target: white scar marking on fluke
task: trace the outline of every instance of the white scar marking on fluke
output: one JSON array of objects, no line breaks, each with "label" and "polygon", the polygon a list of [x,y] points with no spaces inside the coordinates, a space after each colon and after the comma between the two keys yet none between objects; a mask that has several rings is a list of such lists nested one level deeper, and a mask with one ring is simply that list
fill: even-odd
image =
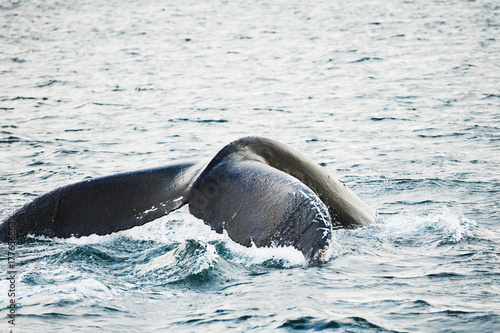
[{"label": "white scar marking on fluke", "polygon": [[[300,193],[305,197],[310,200],[310,202],[313,206],[316,211],[316,215],[313,221],[314,222],[316,223],[323,222],[328,226],[330,226],[329,220],[322,210],[320,206],[322,204],[323,204],[317,197],[308,195],[307,193],[300,189]],[[327,230],[324,232],[327,232],[328,228],[319,228]],[[325,237],[324,235],[323,238]]]}]

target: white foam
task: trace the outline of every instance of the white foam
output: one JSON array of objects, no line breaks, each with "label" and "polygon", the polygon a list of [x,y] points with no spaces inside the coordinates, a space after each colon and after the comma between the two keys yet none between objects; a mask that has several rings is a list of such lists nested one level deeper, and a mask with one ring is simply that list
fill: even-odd
[{"label": "white foam", "polygon": [[[159,221],[150,223],[142,227],[129,230],[124,232],[128,236],[138,239],[145,240],[151,240],[169,243],[175,242],[182,243],[187,239],[191,239],[199,241],[203,243],[218,242],[223,242],[227,248],[232,253],[233,257],[230,261],[246,266],[251,266],[260,265],[269,261],[278,261],[286,267],[302,266],[306,264],[305,258],[300,251],[290,246],[284,247],[279,246],[261,247],[252,246],[248,247],[238,244],[229,238],[226,232],[219,234],[214,231],[202,221],[182,211],[178,211],[178,216],[171,216],[170,219],[166,218]],[[172,217],[176,217],[176,220],[171,220]]]},{"label": "white foam", "polygon": [[464,239],[464,238],[472,236],[472,229],[476,226],[476,222],[465,217],[462,212],[453,212],[447,207],[443,207],[442,212],[436,216],[434,218],[430,226],[434,228],[434,230],[441,232],[444,237],[446,237],[447,241],[451,243],[457,243]]},{"label": "white foam", "polygon": [[377,216],[377,225],[380,227],[381,235],[396,237],[431,233],[442,237],[444,242],[456,243],[460,242],[466,237],[471,237],[473,228],[476,224],[476,222],[465,217],[461,211],[447,207],[443,207],[436,213],[418,215],[414,213],[403,212],[402,214],[387,216]]},{"label": "white foam", "polygon": [[228,241],[226,245],[233,254],[234,256],[233,261],[244,266],[258,266],[270,261],[278,262],[285,267],[290,267],[305,266],[307,262],[303,254],[298,250],[291,246],[280,246],[258,247],[253,244],[250,248],[231,241]]}]

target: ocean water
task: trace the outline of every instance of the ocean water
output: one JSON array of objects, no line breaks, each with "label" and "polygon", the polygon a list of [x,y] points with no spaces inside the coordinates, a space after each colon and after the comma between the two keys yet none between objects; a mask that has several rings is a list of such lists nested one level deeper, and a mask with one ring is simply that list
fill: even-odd
[{"label": "ocean water", "polygon": [[[298,251],[288,248],[245,248],[213,232],[184,208],[144,226],[106,236],[91,236],[78,239],[23,238],[15,247],[15,297],[9,296],[8,245],[1,244],[0,325],[1,332],[141,332],[145,331],[208,332],[232,331],[437,332],[500,332],[500,6],[496,0],[350,1],[230,1],[4,0],[0,2],[0,217],[1,221],[26,202],[53,188],[88,178],[158,166],[188,159],[208,158],[232,140],[252,134],[274,138],[304,153],[337,177],[377,211],[376,224],[358,229],[334,231],[327,263],[309,268]],[[17,305],[12,326],[9,305],[14,297]]]}]

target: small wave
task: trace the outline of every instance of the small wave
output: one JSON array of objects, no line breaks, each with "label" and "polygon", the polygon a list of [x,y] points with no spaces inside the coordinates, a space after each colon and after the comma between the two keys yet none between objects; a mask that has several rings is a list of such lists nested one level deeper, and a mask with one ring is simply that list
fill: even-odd
[{"label": "small wave", "polygon": [[140,265],[137,275],[145,277],[151,282],[162,284],[173,283],[178,283],[199,284],[211,280],[212,273],[217,270],[218,264],[218,259],[215,248],[212,244],[205,243],[193,240],[186,240],[175,248],[162,255],[152,258],[148,263]]},{"label": "small wave", "polygon": [[81,262],[89,263],[98,265],[99,264],[110,264],[123,261],[123,259],[118,256],[112,254],[113,250],[108,250],[106,245],[97,244],[95,245],[87,245],[77,246],[66,251],[60,254],[57,259],[59,261],[62,263]]},{"label": "small wave", "polygon": [[381,234],[390,237],[400,237],[403,235],[416,235],[433,234],[440,238],[442,243],[450,243],[455,244],[467,238],[472,236],[472,231],[476,224],[476,222],[465,217],[462,212],[454,211],[447,207],[443,207],[440,212],[426,215],[418,215],[406,213],[388,216],[377,216],[377,226],[381,227]]},{"label": "small wave", "polygon": [[22,139],[18,137],[14,136],[9,136],[9,137],[2,139],[0,139],[0,143],[4,144],[8,144],[20,142]]},{"label": "small wave", "polygon": [[296,319],[288,319],[280,326],[277,328],[283,328],[295,330],[314,330],[339,329],[343,325],[336,321],[332,320],[314,319],[316,318],[308,316],[306,317],[300,317]]},{"label": "small wave", "polygon": [[450,211],[450,209],[445,207],[439,215],[435,216],[429,227],[440,233],[444,236],[447,243],[457,243],[468,237],[472,237],[472,230],[476,223],[475,221],[465,218],[461,212],[457,214]]},{"label": "small wave", "polygon": [[353,61],[350,62],[353,63],[357,63],[369,61],[379,61],[383,59],[376,57],[364,57],[357,60]]},{"label": "small wave", "polygon": [[363,331],[369,329],[370,331],[375,330],[378,332],[395,332],[393,331],[372,323],[366,319],[361,317],[351,317],[340,320],[335,320],[321,319],[310,316],[306,316],[293,319],[285,320],[278,328],[288,329],[302,331],[312,331],[310,330],[318,331],[335,329],[336,330],[343,329],[349,331]]},{"label": "small wave", "polygon": [[209,242],[191,239],[187,239],[177,244],[174,248],[166,249],[163,254],[155,253],[144,263],[140,264],[136,267],[138,277],[149,284],[179,284],[200,285],[214,280],[239,266],[251,268],[288,268],[306,265],[305,257],[299,251],[292,248],[258,248],[254,246],[248,248],[227,239],[222,239]]},{"label": "small wave", "polygon": [[253,243],[251,247],[246,247],[231,241],[218,244],[218,251],[226,260],[247,267],[256,267],[281,268],[289,268],[306,266],[307,262],[303,254],[298,250],[290,246],[286,246],[256,247]]},{"label": "small wave", "polygon": [[444,278],[448,279],[459,278],[463,278],[464,276],[465,275],[451,272],[442,272],[440,273],[436,273],[428,274],[427,277],[432,278]]},{"label": "small wave", "polygon": [[486,95],[482,98],[483,100],[486,99],[500,98],[500,94],[483,94]]},{"label": "small wave", "polygon": [[3,97],[0,101],[10,101],[27,100],[36,100],[40,99],[44,100],[48,100],[48,98],[46,97],[41,98],[37,97],[27,96],[16,96],[18,97],[11,98],[7,97]]},{"label": "small wave", "polygon": [[35,85],[36,88],[40,88],[47,87],[51,86],[55,84],[66,84],[66,82],[57,80],[48,80],[48,81]]},{"label": "small wave", "polygon": [[226,123],[230,121],[226,119],[201,119],[199,118],[195,119],[183,118],[177,118],[175,119],[169,119],[169,122],[185,122],[204,123]]},{"label": "small wave", "polygon": [[430,135],[421,134],[417,135],[420,138],[440,138],[455,137],[462,136],[466,134],[466,133],[453,132],[453,133],[440,134]]}]

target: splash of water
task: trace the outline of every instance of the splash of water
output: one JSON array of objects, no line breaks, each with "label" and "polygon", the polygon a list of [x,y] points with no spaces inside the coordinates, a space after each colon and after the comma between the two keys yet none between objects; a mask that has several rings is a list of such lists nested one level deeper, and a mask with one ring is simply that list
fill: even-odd
[{"label": "splash of water", "polygon": [[380,236],[397,237],[425,235],[431,234],[440,238],[443,243],[457,244],[468,237],[473,237],[473,229],[476,225],[476,222],[465,217],[461,211],[455,210],[445,206],[435,213],[420,215],[414,213],[402,212],[404,213],[388,216],[377,216],[377,225],[380,229]]}]

